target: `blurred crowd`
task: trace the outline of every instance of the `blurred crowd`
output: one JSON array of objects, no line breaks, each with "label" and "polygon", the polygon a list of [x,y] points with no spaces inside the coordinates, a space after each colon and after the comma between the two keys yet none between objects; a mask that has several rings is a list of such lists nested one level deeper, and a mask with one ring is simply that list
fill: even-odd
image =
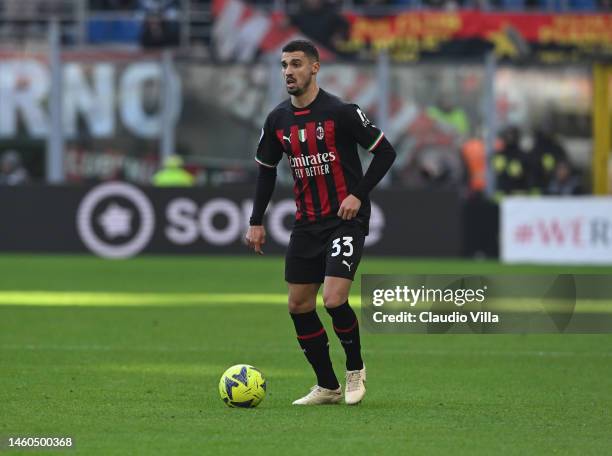
[{"label": "blurred crowd", "polygon": [[[404,134],[411,142],[394,168],[393,184],[419,188],[453,188],[467,195],[480,195],[491,185],[489,169],[494,173],[496,197],[511,194],[541,194],[574,195],[586,191],[585,178],[573,163],[551,128],[539,127],[531,131],[524,131],[513,125],[499,132],[492,161],[487,162],[483,133],[470,122],[470,115],[449,97],[440,94],[437,102],[423,108],[417,121]],[[350,28],[341,11],[347,4],[371,15],[386,14],[398,7],[454,10],[458,8],[470,8],[512,10],[609,10],[612,0],[356,0],[343,2],[337,0],[244,0],[249,3],[268,8],[286,6],[288,14],[287,21],[308,37],[340,54]],[[137,42],[144,48],[157,48],[180,45],[182,9],[186,3],[181,0],[89,0],[87,4],[91,18],[88,30],[89,40],[102,42],[110,37],[125,38],[126,42]],[[64,14],[74,0],[0,0],[0,18],[6,22],[16,19],[17,29],[27,34],[31,23],[52,14]],[[32,175],[39,178],[36,172],[27,169],[18,150],[0,151],[0,185],[15,185],[29,182]],[[228,182],[232,179],[240,180],[250,178],[243,170],[214,169],[207,171],[207,177],[196,182]],[[190,8],[209,8],[212,0],[190,0]],[[119,26],[124,16],[129,18],[129,27]]]},{"label": "blurred crowd", "polygon": [[394,184],[412,188],[443,189],[455,191],[468,198],[483,196],[486,192],[497,201],[506,195],[577,195],[588,192],[585,180],[584,170],[574,164],[552,127],[544,122],[536,127],[522,130],[513,124],[502,129],[494,140],[492,157],[487,157],[485,139],[479,127],[472,126],[466,112],[459,106],[452,103],[448,97],[440,97],[435,105],[425,108],[421,115],[412,125],[409,132],[411,144],[410,149],[401,153],[394,167]]},{"label": "blurred crowd", "polygon": [[572,165],[565,150],[555,136],[552,130],[544,127],[537,128],[532,132],[531,145],[525,148],[520,129],[512,125],[503,130],[500,139],[499,148],[493,158],[492,165],[496,180],[497,195],[502,196],[506,194],[531,194],[574,195],[584,193],[582,177]]},{"label": "blurred crowd", "polygon": [[[89,7],[92,17],[89,26],[90,41],[102,43],[106,41],[130,42],[138,41],[144,49],[179,46],[180,42],[180,14],[181,0],[89,0]],[[125,14],[125,17],[104,17],[99,14],[114,13]]]},{"label": "blurred crowd", "polygon": [[[601,11],[612,11],[612,0],[345,0],[243,0],[247,3],[270,10],[284,7],[291,24],[305,35],[341,55],[343,54],[342,43],[346,40],[349,29],[347,21],[341,12],[348,9],[356,9],[369,16],[376,16],[396,13],[400,9],[456,10],[466,8],[485,10],[528,11],[574,11],[578,12]],[[90,8],[94,11],[137,11],[142,13],[142,29],[139,36],[143,47],[173,46],[178,44],[181,4],[178,0],[90,0]],[[191,10],[210,11],[212,0],[191,0],[190,5]],[[207,20],[190,18],[191,28],[208,27]],[[195,16],[202,18],[206,16]]]},{"label": "blurred crowd", "polygon": [[[536,11],[557,12],[562,11],[579,12],[612,11],[612,0],[243,0],[244,2],[268,10],[284,10],[291,23],[307,36],[342,54],[343,50],[339,45],[347,35],[348,25],[341,11],[356,10],[367,16],[395,14],[402,9],[418,9],[451,11],[464,8],[488,11]],[[212,0],[90,0],[86,0],[87,18],[86,30],[87,40],[93,44],[117,43],[140,44],[145,48],[155,48],[179,45],[181,27],[188,27],[189,32],[210,30],[212,22]],[[52,15],[62,18],[64,22],[77,21],[82,13],[82,2],[73,0],[0,0],[0,38],[24,38],[30,35],[44,36],[44,22]],[[206,47],[211,39],[205,31],[202,36],[193,36],[189,43],[201,43]],[[64,37],[64,42],[71,43],[77,39],[75,35]],[[188,6],[189,12],[181,10]]]},{"label": "blurred crowd", "polygon": [[[535,10],[558,11],[564,10],[583,11],[592,11],[609,8],[611,5],[609,0],[355,0],[343,2],[339,0],[330,0],[327,6],[348,7],[392,7],[397,6],[411,8],[447,9],[470,8],[501,10]],[[179,2],[175,0],[89,0],[90,9],[99,10],[133,10],[145,8],[157,8],[161,5],[172,4],[174,8],[179,8]],[[297,3],[293,1],[280,2],[273,0],[245,0],[249,3],[267,7],[279,5]],[[197,3],[203,5],[210,4],[212,0],[192,0],[191,3]]]},{"label": "blurred crowd", "polygon": [[89,0],[89,8],[94,11],[108,11],[112,10],[127,11],[141,11],[145,13],[152,13],[150,12],[174,15],[176,14],[180,6],[180,0]]},{"label": "blurred crowd", "polygon": [[[501,131],[495,145],[495,150],[491,158],[487,158],[484,139],[478,135],[459,135],[460,141],[438,146],[429,146],[416,150],[405,160],[400,160],[393,166],[392,186],[437,190],[443,189],[457,192],[467,198],[481,198],[488,192],[489,178],[494,178],[492,199],[499,201],[504,195],[555,195],[568,196],[588,193],[584,175],[571,161],[566,151],[551,129],[539,127],[525,135],[516,126],[510,126]],[[189,185],[198,184],[244,183],[253,178],[246,169],[219,169],[196,167],[190,169],[193,179],[183,170],[183,159],[176,154],[160,165],[159,172],[152,181],[156,186],[169,177],[183,179],[189,176]],[[19,185],[31,182],[31,172],[24,166],[22,158],[17,150],[10,149],[0,154],[0,185]],[[430,108],[427,115],[445,124],[448,128],[461,130],[469,128],[466,120],[460,109],[454,108],[436,110]]]}]

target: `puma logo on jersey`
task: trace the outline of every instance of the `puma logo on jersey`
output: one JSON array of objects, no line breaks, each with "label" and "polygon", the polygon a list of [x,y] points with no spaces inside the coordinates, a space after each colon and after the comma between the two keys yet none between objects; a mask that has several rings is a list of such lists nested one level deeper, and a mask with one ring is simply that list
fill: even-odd
[{"label": "puma logo on jersey", "polygon": [[348,270],[351,271],[351,268],[354,263],[349,263],[345,260],[343,260],[342,263],[343,265],[347,266]]},{"label": "puma logo on jersey", "polygon": [[289,143],[291,144],[290,135],[288,136],[283,136],[283,140],[285,140]]}]

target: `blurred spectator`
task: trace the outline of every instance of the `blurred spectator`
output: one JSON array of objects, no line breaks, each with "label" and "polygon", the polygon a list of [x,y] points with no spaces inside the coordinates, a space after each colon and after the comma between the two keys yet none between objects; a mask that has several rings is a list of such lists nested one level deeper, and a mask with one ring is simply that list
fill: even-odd
[{"label": "blurred spectator", "polygon": [[[392,2],[388,0],[354,0],[355,6],[359,7],[359,10],[367,17],[373,18],[380,17],[384,17],[389,15],[389,6],[391,6]],[[404,7],[409,6],[412,2],[412,0],[399,0],[405,2],[401,3],[395,3]]]},{"label": "blurred spectator", "polygon": [[165,21],[177,21],[178,19],[179,5],[178,0],[140,0],[139,5],[139,9],[147,15],[153,14],[162,16]]},{"label": "blurred spectator", "polygon": [[438,189],[451,187],[453,184],[451,169],[448,163],[441,158],[439,154],[430,154],[424,154],[420,162],[420,171],[423,182],[425,188],[434,188]]},{"label": "blurred spectator", "polygon": [[553,8],[552,9],[559,11],[576,11],[591,12],[597,9],[597,0],[549,0],[546,5]]},{"label": "blurred spectator", "polygon": [[421,151],[416,161],[418,168],[418,187],[434,189],[451,189],[456,190],[463,187],[465,170],[459,156],[455,150],[450,150],[445,147],[437,147],[433,146]]},{"label": "blurred spectator", "polygon": [[145,47],[177,46],[180,40],[179,33],[179,15],[178,0],[140,0],[140,11],[144,13],[143,26],[141,37],[141,44]]},{"label": "blurred spectator", "polygon": [[297,14],[293,15],[290,19],[293,25],[308,37],[326,47],[333,50],[339,50],[342,44],[348,38],[348,24],[346,20],[337,10],[333,5],[326,0],[302,0],[300,4],[300,8]]},{"label": "blurred spectator", "polygon": [[458,133],[464,137],[466,137],[469,132],[470,126],[468,118],[464,110],[460,107],[456,106],[452,99],[454,95],[448,94],[442,94],[437,101],[436,106],[431,106],[427,108],[427,112],[428,116],[443,125],[454,129]]},{"label": "blurred spectator", "polygon": [[122,10],[135,10],[138,5],[138,0],[89,0],[89,8],[94,11],[101,10],[111,10],[115,11]]},{"label": "blurred spectator", "polygon": [[179,42],[178,30],[168,21],[164,19],[159,13],[150,13],[145,18],[140,37],[140,43],[143,48],[157,48],[169,46],[177,46]]},{"label": "blurred spectator", "polygon": [[565,160],[560,160],[556,165],[554,171],[554,176],[549,184],[547,193],[551,195],[559,195],[566,196],[583,194],[583,190],[580,177],[573,170],[569,162]]},{"label": "blurred spectator", "polygon": [[452,11],[459,9],[460,6],[457,0],[424,0],[422,3],[424,7],[434,9],[440,9]]},{"label": "blurred spectator", "polygon": [[485,145],[481,130],[463,144],[462,155],[466,167],[467,194],[463,204],[463,233],[464,255],[471,257],[496,257],[498,253],[498,232],[499,208],[495,202],[488,198],[485,192],[487,184],[487,157]]},{"label": "blurred spectator", "polygon": [[181,157],[177,155],[170,155],[164,160],[163,167],[155,173],[152,179],[152,184],[158,187],[188,187],[193,186],[195,177],[183,168],[183,161]]},{"label": "blurred spectator", "polygon": [[13,150],[9,150],[2,155],[0,159],[0,185],[18,185],[26,183],[29,181],[29,173],[22,164],[19,154]]},{"label": "blurred spectator", "polygon": [[481,138],[475,137],[465,142],[462,148],[462,155],[466,167],[468,184],[469,195],[472,196],[483,193],[486,188],[486,172],[487,164],[485,144]]},{"label": "blurred spectator", "polygon": [[504,195],[521,194],[526,194],[530,186],[530,181],[529,162],[527,154],[523,151],[520,145],[520,131],[517,127],[511,126],[505,129],[501,134],[502,144],[502,149],[498,151],[493,158],[493,168],[496,175],[496,198],[499,199]]},{"label": "blurred spectator", "polygon": [[532,174],[532,188],[539,193],[545,193],[554,177],[556,165],[561,161],[567,161],[567,154],[565,150],[561,145],[549,128],[541,127],[534,130],[534,142],[529,154],[531,164],[530,166]]}]

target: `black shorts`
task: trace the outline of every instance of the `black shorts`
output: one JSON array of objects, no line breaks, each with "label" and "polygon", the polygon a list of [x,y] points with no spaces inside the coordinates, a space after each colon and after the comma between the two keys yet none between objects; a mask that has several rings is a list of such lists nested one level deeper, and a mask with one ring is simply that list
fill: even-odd
[{"label": "black shorts", "polygon": [[325,276],[341,277],[353,280],[362,255],[365,238],[365,229],[362,224],[355,220],[345,221],[336,218],[335,220],[295,227],[291,235],[286,255],[285,268],[285,280],[290,283],[323,283]]}]

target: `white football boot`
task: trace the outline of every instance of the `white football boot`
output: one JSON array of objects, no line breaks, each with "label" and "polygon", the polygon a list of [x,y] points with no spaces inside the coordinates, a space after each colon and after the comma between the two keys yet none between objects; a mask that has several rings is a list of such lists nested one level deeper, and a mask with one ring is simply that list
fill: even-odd
[{"label": "white football boot", "polygon": [[333,390],[314,385],[311,389],[308,395],[294,401],[292,405],[312,405],[335,404],[339,403],[342,398],[342,391],[341,387]]},{"label": "white football boot", "polygon": [[366,380],[366,369],[364,364],[362,370],[346,371],[346,377],[345,400],[346,404],[351,405],[356,405],[362,400],[366,392],[365,384]]}]

